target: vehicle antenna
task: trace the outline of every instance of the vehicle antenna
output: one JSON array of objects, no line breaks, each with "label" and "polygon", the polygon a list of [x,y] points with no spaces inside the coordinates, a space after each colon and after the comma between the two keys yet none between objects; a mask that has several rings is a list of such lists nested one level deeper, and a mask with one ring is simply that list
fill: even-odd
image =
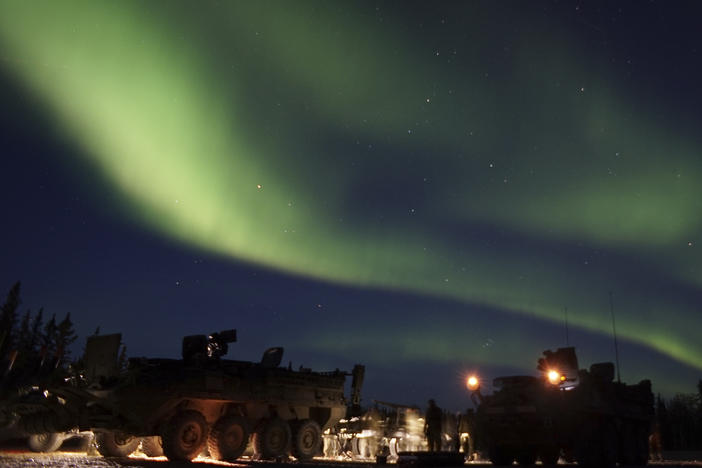
[{"label": "vehicle antenna", "polygon": [[565,324],[566,342],[566,346],[569,346],[569,337],[568,318],[568,312],[567,305],[565,308],[564,306]]},{"label": "vehicle antenna", "polygon": [[615,354],[617,373],[617,379],[619,383],[621,383],[619,358],[617,336],[615,322],[615,318],[613,306],[613,296],[612,291],[609,291],[609,295],[610,309],[612,321],[613,334],[614,338]]}]

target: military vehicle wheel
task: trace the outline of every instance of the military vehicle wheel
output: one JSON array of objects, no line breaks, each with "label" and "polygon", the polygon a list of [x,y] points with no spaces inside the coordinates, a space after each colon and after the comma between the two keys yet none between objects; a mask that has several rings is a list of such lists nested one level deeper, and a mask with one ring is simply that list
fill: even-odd
[{"label": "military vehicle wheel", "polygon": [[377,454],[378,442],[376,438],[372,437],[357,437],[352,440],[352,452],[353,456],[363,459],[375,459]]},{"label": "military vehicle wheel", "polygon": [[535,449],[531,448],[524,448],[517,453],[516,458],[518,465],[523,466],[531,466],[535,464],[537,459],[537,453]]},{"label": "military vehicle wheel", "polygon": [[618,452],[617,448],[618,442],[617,433],[612,421],[599,421],[594,419],[585,423],[576,447],[576,458],[578,465],[585,466],[609,468],[615,466],[618,458]]},{"label": "military vehicle wheel", "polygon": [[505,447],[492,447],[489,451],[488,457],[491,462],[495,465],[502,466],[508,465],[512,465],[515,458],[511,450]]},{"label": "military vehicle wheel", "polygon": [[333,434],[325,434],[323,437],[324,446],[323,453],[326,458],[333,458],[337,457],[341,455],[341,444],[339,440],[337,435]]},{"label": "military vehicle wheel", "polygon": [[623,424],[621,431],[620,443],[619,462],[623,465],[632,465],[636,464],[636,453],[635,430],[631,422],[627,421]]},{"label": "military vehicle wheel", "polygon": [[28,447],[34,452],[52,452],[57,450],[62,445],[63,439],[60,433],[48,432],[50,433],[32,434],[28,439]]},{"label": "military vehicle wheel", "polygon": [[601,448],[601,461],[600,466],[606,468],[615,467],[618,457],[618,445],[617,432],[613,422],[608,422],[600,433],[600,437],[598,441]]},{"label": "military vehicle wheel", "polygon": [[287,422],[279,418],[272,418],[263,420],[254,434],[254,449],[255,453],[264,459],[269,459],[283,456],[288,453],[291,443],[291,431]]},{"label": "military vehicle wheel", "polygon": [[398,447],[398,443],[397,438],[392,437],[388,443],[388,449],[390,456],[394,458],[398,457],[398,451],[399,453]]},{"label": "military vehicle wheel", "polygon": [[218,460],[230,461],[234,461],[240,457],[244,452],[247,446],[249,437],[246,419],[239,415],[229,415],[219,419],[212,429],[207,441],[207,445],[211,457]]},{"label": "military vehicle wheel", "polygon": [[599,429],[598,424],[594,421],[585,420],[580,426],[580,431],[577,438],[574,453],[575,460],[579,466],[590,467],[599,467],[599,456],[600,448],[597,442]]},{"label": "military vehicle wheel", "polygon": [[575,463],[576,459],[572,448],[568,448],[563,450],[563,457],[566,463],[571,463],[569,464]]},{"label": "military vehicle wheel", "polygon": [[400,452],[411,451],[411,447],[410,447],[408,442],[402,437],[393,437],[389,443],[389,452],[392,457],[398,457]]},{"label": "military vehicle wheel", "polygon": [[309,460],[320,453],[322,441],[321,434],[321,429],[318,423],[310,419],[304,419],[296,423],[294,427],[292,450],[294,456],[300,460]]},{"label": "military vehicle wheel", "polygon": [[149,437],[144,437],[142,440],[142,445],[141,447],[144,454],[149,457],[159,457],[164,455],[161,437],[157,436],[151,436]]},{"label": "military vehicle wheel", "polygon": [[543,465],[556,465],[558,461],[560,454],[560,449],[556,446],[549,446],[541,448],[539,456]]},{"label": "military vehicle wheel", "polygon": [[95,435],[95,440],[97,444],[98,453],[106,457],[126,457],[136,450],[139,444],[140,439],[118,431],[112,432],[100,432]]},{"label": "military vehicle wheel", "polygon": [[207,440],[208,430],[207,422],[202,414],[194,410],[184,410],[173,416],[167,425],[162,436],[163,449],[164,453],[169,460],[182,460],[189,461],[196,457],[201,451]]}]

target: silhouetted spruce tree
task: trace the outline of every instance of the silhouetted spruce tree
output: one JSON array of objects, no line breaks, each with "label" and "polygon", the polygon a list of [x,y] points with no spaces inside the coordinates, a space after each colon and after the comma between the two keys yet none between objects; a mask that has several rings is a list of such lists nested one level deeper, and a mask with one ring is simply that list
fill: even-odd
[{"label": "silhouetted spruce tree", "polygon": [[69,362],[70,356],[70,345],[76,341],[77,337],[73,327],[73,324],[70,318],[70,311],[63,320],[58,325],[56,331],[56,340],[55,344],[58,358],[62,364]]},{"label": "silhouetted spruce tree", "polygon": [[687,393],[679,393],[672,398],[668,405],[668,410],[670,417],[672,437],[672,443],[670,448],[676,450],[689,450],[695,447],[698,441],[694,440],[695,434],[695,421],[696,395]]},{"label": "silhouetted spruce tree", "polygon": [[18,328],[16,337],[15,346],[18,352],[17,360],[14,366],[23,368],[29,365],[33,357],[34,351],[31,345],[31,332],[30,327],[31,311],[27,310],[24,315],[23,315]]},{"label": "silhouetted spruce tree", "polygon": [[670,420],[665,401],[659,393],[656,398],[655,413],[656,421],[658,424],[661,437],[661,444],[664,450],[669,448],[671,446],[672,438],[672,433],[670,425]]},{"label": "silhouetted spruce tree", "polygon": [[[28,343],[27,344],[31,332],[30,328],[31,312],[29,309],[23,315],[19,326],[18,333],[17,342],[22,344],[21,348],[27,347]],[[20,346],[17,347],[20,348]]]},{"label": "silhouetted spruce tree", "polygon": [[44,310],[42,306],[37,313],[32,322],[30,333],[30,343],[31,349],[38,353],[42,342],[43,335],[42,331],[43,323],[43,314]]},{"label": "silhouetted spruce tree", "polygon": [[0,359],[6,359],[10,351],[12,351],[15,345],[16,334],[16,319],[17,309],[20,303],[20,295],[21,283],[18,281],[13,285],[8,294],[6,300],[1,309],[0,314]]},{"label": "silhouetted spruce tree", "polygon": [[656,399],[655,415],[661,431],[662,445],[664,450],[702,450],[702,386],[698,381],[698,393],[680,393],[667,401],[658,395]]},{"label": "silhouetted spruce tree", "polygon": [[51,318],[44,327],[43,333],[41,337],[41,343],[42,365],[45,367],[54,364],[54,360],[56,351],[56,336],[57,330],[55,314],[52,314]]}]

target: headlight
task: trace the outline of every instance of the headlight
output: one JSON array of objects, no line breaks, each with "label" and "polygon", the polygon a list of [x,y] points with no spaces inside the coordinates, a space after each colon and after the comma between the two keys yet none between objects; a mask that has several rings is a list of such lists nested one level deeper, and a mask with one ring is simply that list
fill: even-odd
[{"label": "headlight", "polygon": [[563,381],[565,381],[565,376],[561,375],[558,371],[554,370],[550,370],[547,375],[549,382],[554,385],[558,385],[559,384]]},{"label": "headlight", "polygon": [[474,375],[472,375],[467,378],[466,383],[467,386],[469,390],[477,390],[479,386],[479,382],[478,378]]}]

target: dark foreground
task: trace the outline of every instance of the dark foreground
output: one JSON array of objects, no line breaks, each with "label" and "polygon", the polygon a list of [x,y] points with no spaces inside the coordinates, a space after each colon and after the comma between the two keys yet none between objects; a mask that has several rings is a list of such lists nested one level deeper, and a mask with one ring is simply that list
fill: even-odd
[{"label": "dark foreground", "polygon": [[[320,459],[304,463],[294,461],[284,462],[244,461],[233,463],[220,462],[206,458],[197,458],[192,463],[184,462],[171,462],[163,458],[148,458],[138,455],[125,458],[106,458],[99,456],[87,456],[83,453],[75,452],[56,452],[49,454],[39,454],[13,448],[4,449],[0,447],[0,466],[4,468],[32,468],[36,467],[55,468],[166,468],[199,468],[214,467],[271,468],[374,468],[381,465],[367,463],[336,461]],[[649,464],[648,466],[682,467],[693,466],[702,466],[702,457],[697,457],[698,454],[690,454],[690,460],[666,460]],[[467,462],[463,467],[487,467],[492,465],[486,462]],[[560,464],[557,466],[578,466],[576,465]],[[385,465],[391,467],[398,466],[394,464]]]}]

